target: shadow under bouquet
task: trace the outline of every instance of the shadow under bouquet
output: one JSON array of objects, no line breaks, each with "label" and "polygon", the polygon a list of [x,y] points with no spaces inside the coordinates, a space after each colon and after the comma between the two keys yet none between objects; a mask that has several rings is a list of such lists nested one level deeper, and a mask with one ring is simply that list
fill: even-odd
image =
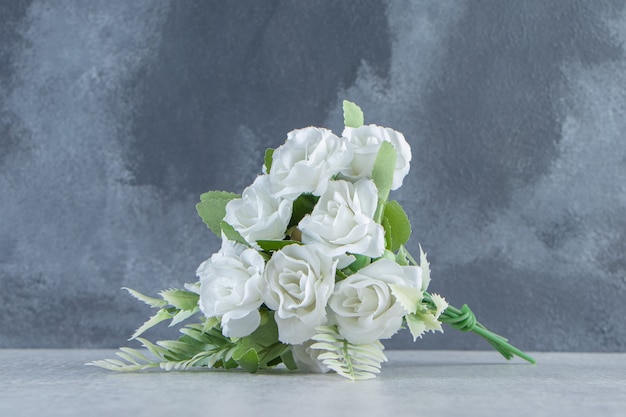
[{"label": "shadow under bouquet", "polygon": [[[386,360],[380,340],[389,338],[405,326],[416,340],[427,332],[442,331],[442,323],[462,331],[471,331],[484,338],[507,359],[518,356],[532,363],[533,359],[479,323],[467,304],[458,309],[449,305],[442,296],[428,292],[430,270],[426,255],[420,245],[418,257],[413,257],[405,247],[411,233],[410,221],[399,203],[389,199],[390,192],[399,188],[409,171],[412,150],[402,134],[390,128],[363,124],[363,112],[355,103],[343,101],[345,130],[340,138],[325,128],[309,127],[289,132],[285,143],[276,149],[267,149],[261,174],[240,194],[213,190],[202,195],[196,209],[204,222],[222,241],[221,249],[197,268],[198,282],[184,285],[184,289],[166,289],[156,299],[126,288],[129,293],[158,311],[132,334],[146,349],[119,348],[118,359],[95,361],[90,364],[117,371],[133,371],[156,367],[168,370],[202,367],[241,368],[250,372],[282,365],[291,370],[314,372],[332,371],[351,380],[374,378]],[[171,327],[193,318],[195,322],[182,325],[180,338],[153,343],[140,337],[144,331],[168,319]]]}]

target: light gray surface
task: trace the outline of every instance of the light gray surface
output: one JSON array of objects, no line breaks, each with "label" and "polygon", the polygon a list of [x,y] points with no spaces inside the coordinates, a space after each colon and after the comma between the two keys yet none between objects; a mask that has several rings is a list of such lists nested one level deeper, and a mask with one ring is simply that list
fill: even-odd
[{"label": "light gray surface", "polygon": [[[341,99],[353,99],[364,108],[366,121],[402,130],[413,149],[413,165],[403,187],[391,196],[403,203],[415,228],[409,247],[415,252],[420,242],[430,256],[434,288],[455,305],[469,303],[482,322],[529,350],[626,351],[626,140],[626,13],[624,0],[486,0],[345,1],[297,0],[237,1],[113,0],[9,0],[0,1],[0,306],[0,347],[117,347],[151,314],[119,289],[124,285],[150,294],[194,280],[195,268],[220,245],[194,213],[199,193],[215,188],[238,192],[258,174],[264,148],[282,143],[290,129],[321,124],[341,133]],[[481,340],[453,332],[420,341],[420,347],[483,348]],[[412,347],[406,333],[387,343],[390,347]]]},{"label": "light gray surface", "polygon": [[237,371],[152,372],[121,374],[82,365],[87,361],[112,357],[113,350],[0,350],[0,416],[173,416],[328,416],[387,416],[522,416],[624,416],[626,412],[626,354],[536,353],[537,366],[518,361],[508,363],[494,352],[440,351],[388,351],[389,361],[375,380],[354,383],[334,375],[300,374],[280,370],[253,375]]}]

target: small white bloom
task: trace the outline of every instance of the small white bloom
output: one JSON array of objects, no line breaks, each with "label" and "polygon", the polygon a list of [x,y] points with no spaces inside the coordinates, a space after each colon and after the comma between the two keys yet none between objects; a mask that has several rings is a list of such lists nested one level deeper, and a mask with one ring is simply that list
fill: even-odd
[{"label": "small white bloom", "polygon": [[390,260],[383,258],[369,265],[336,284],[335,290],[329,301],[330,319],[336,323],[340,334],[350,342],[356,344],[367,344],[379,339],[389,338],[399,330],[402,324],[402,318],[408,312],[395,297],[389,285],[412,286],[420,287],[421,283],[415,282],[415,270],[408,267],[403,267]]},{"label": "small white bloom", "polygon": [[390,142],[394,147],[396,151],[397,157],[391,189],[396,190],[401,186],[404,178],[409,172],[412,155],[410,146],[405,139],[402,133],[396,131],[390,128],[383,127],[371,124],[373,125],[365,125],[358,128],[346,127],[343,132],[343,136],[347,138],[353,147],[354,155],[349,168],[343,171],[341,176],[354,182],[362,178],[370,177],[377,154],[383,141]]},{"label": "small white bloom", "polygon": [[224,335],[230,337],[243,337],[252,333],[260,325],[260,317],[258,309],[262,305],[263,281],[262,276],[265,264],[263,259],[259,253],[240,244],[224,240],[222,249],[200,265],[197,271],[197,275],[200,279],[200,294],[199,307],[206,317],[221,317],[222,330]]},{"label": "small white bloom", "polygon": [[339,180],[329,182],[327,190],[321,197],[310,215],[305,216],[300,222],[298,227],[302,233],[302,241],[307,244],[318,243],[326,247],[326,254],[336,257],[344,255],[346,252],[374,257],[380,257],[384,251],[384,228],[373,220],[378,202],[377,190],[372,180],[363,179],[354,184],[347,181]]},{"label": "small white bloom", "polygon": [[312,193],[319,196],[325,191],[327,184],[331,177],[348,168],[352,155],[352,151],[347,140],[334,135],[330,130],[314,127],[308,127],[290,132],[286,142],[275,150],[270,171],[271,189],[274,196],[293,200],[303,193]]},{"label": "small white bloom", "polygon": [[313,245],[301,245],[291,244],[274,253],[272,257],[267,263],[264,275],[266,289],[263,300],[268,307],[275,311],[275,318],[278,328],[280,341],[289,344],[300,344],[314,336],[316,327],[326,322],[326,305],[334,287],[336,267],[337,262]]},{"label": "small white bloom", "polygon": [[292,345],[291,349],[294,360],[299,370],[304,372],[319,373],[327,373],[330,369],[319,359],[319,355],[323,353],[323,350],[315,349],[311,349],[310,346],[316,342],[312,340],[308,340],[302,344],[296,345]]},{"label": "small white bloom", "polygon": [[256,245],[256,240],[280,240],[284,238],[287,226],[290,220],[292,212],[292,202],[281,198],[273,197],[270,193],[270,181],[268,175],[262,175],[257,177],[253,183],[243,191],[242,198],[229,201],[226,207],[226,213],[224,220],[240,233],[245,240],[252,245]]}]

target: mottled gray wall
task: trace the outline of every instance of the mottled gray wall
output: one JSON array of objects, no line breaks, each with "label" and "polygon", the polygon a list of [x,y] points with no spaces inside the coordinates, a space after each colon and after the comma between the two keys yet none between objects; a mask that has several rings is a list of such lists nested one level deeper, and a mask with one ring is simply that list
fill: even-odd
[{"label": "mottled gray wall", "polygon": [[[219,246],[195,214],[194,204],[201,192],[213,189],[239,191],[254,179],[265,147],[280,145],[289,129],[320,124],[341,132],[341,100],[348,97],[361,105],[368,121],[403,130],[415,153],[410,175],[395,196],[406,207],[415,228],[410,250],[420,242],[430,255],[433,272],[432,290],[443,293],[453,304],[469,303],[485,324],[508,335],[525,350],[626,351],[626,141],[626,13],[624,1],[363,1],[341,2],[303,1],[70,1],[1,1],[0,5],[0,347],[110,347],[120,345],[151,312],[118,290],[125,285],[148,293],[194,280],[195,267]],[[418,348],[486,348],[479,338],[451,331],[419,340]],[[412,347],[407,334],[397,335],[387,346]]]}]

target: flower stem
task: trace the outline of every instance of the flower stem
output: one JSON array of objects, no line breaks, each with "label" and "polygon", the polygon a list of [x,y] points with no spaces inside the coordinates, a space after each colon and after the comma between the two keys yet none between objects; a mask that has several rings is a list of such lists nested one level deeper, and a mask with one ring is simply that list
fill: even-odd
[{"label": "flower stem", "polygon": [[[458,330],[467,332],[470,331],[482,337],[495,349],[508,360],[512,359],[515,355],[535,365],[536,361],[533,358],[509,343],[507,339],[489,330],[483,325],[477,321],[475,315],[466,303],[459,309],[449,305],[439,318],[442,323],[445,323]],[[425,291],[424,296],[424,300],[429,306],[434,308],[435,306],[429,294]]]}]

